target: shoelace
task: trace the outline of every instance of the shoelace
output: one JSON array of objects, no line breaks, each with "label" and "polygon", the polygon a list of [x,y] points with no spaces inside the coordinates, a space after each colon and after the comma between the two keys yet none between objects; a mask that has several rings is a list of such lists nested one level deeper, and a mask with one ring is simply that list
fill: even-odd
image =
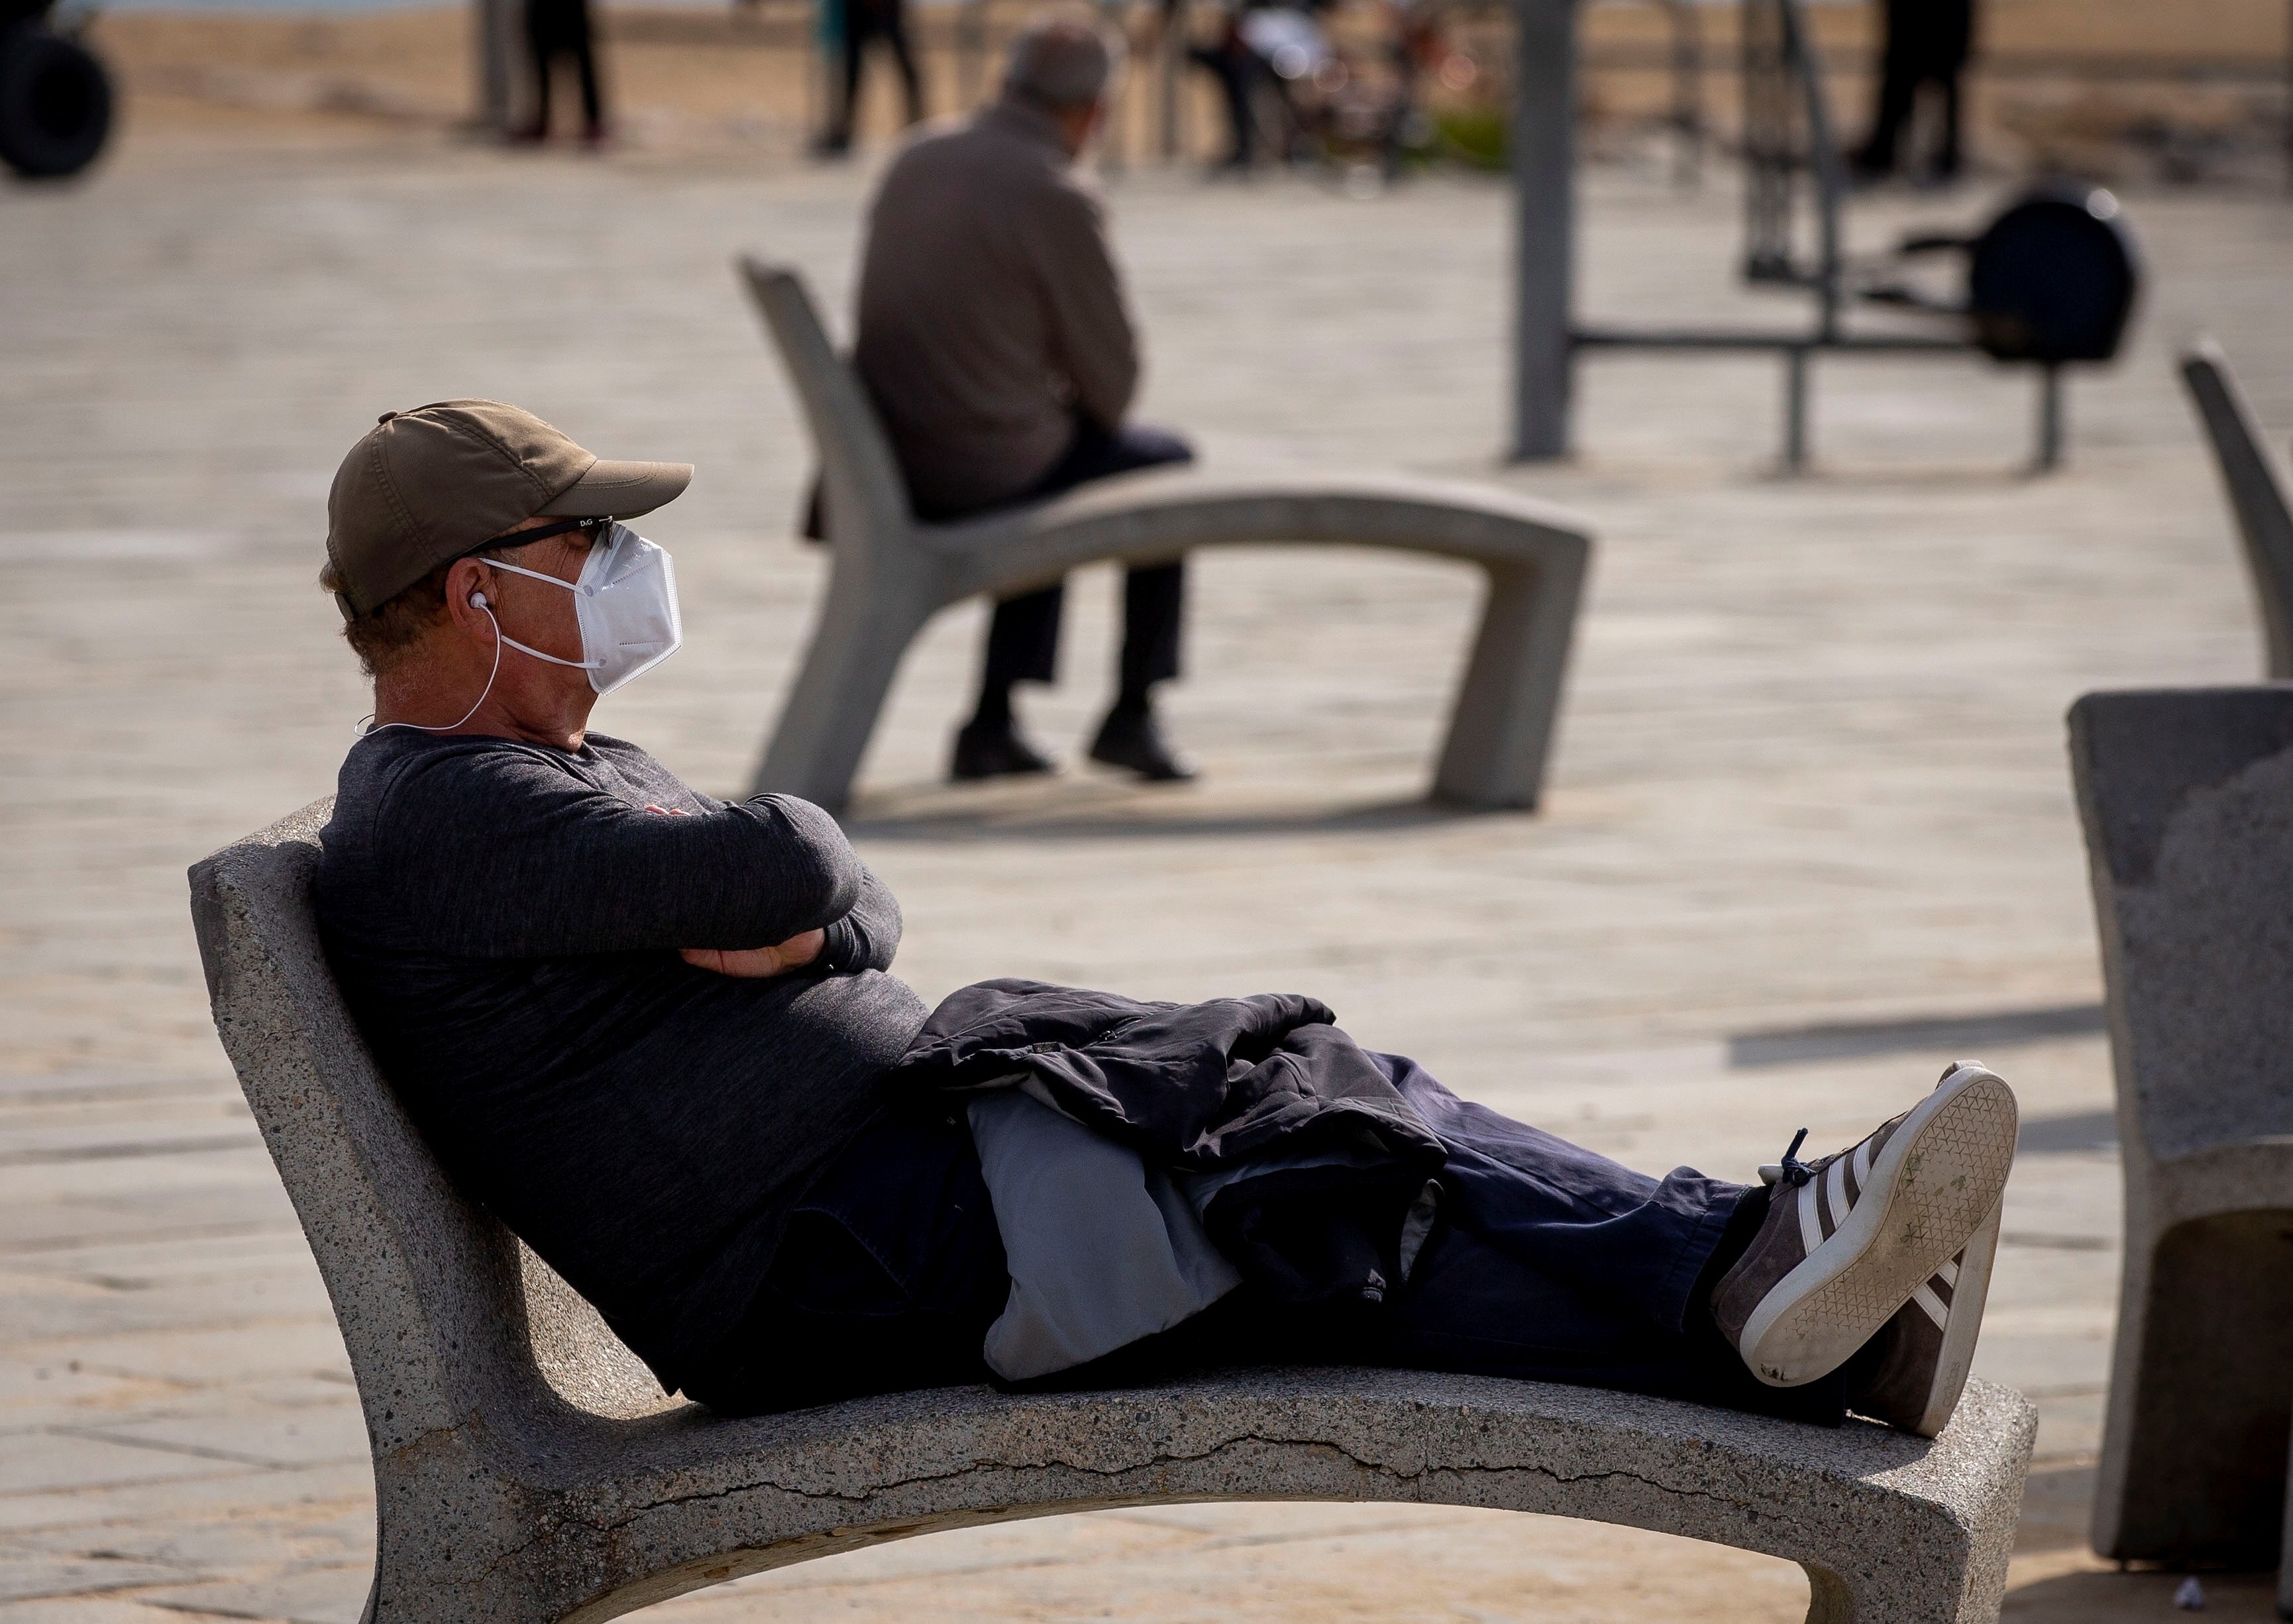
[{"label": "shoelace", "polygon": [[1780,1161],[1780,1182],[1797,1187],[1806,1185],[1814,1176],[1813,1169],[1798,1159],[1796,1154],[1807,1137],[1809,1130],[1803,1127],[1797,1132]]}]

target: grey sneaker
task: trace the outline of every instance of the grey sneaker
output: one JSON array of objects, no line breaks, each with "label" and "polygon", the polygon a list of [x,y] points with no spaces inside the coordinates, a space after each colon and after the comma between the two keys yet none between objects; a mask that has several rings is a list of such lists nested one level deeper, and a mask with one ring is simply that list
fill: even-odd
[{"label": "grey sneaker", "polygon": [[[2018,1117],[2013,1094],[1995,1074],[1970,1061],[1950,1067],[1931,1095],[1848,1149],[1806,1165],[1795,1160],[1803,1129],[1778,1166],[1770,1213],[1743,1256],[1722,1276],[1712,1295],[1714,1319],[1755,1376],[1766,1384],[1795,1387],[1818,1379],[1842,1366],[1963,1254],[1996,1214],[2013,1155]],[[1981,1311],[1977,1297],[1958,1337],[1969,1357]]]},{"label": "grey sneaker", "polygon": [[1965,1248],[1914,1292],[1911,1300],[1889,1320],[1877,1337],[1878,1361],[1860,1388],[1848,1394],[1849,1409],[1915,1434],[1932,1438],[1948,1424],[1966,1382],[1980,1327],[1999,1230],[2000,1213],[1995,1209]]}]

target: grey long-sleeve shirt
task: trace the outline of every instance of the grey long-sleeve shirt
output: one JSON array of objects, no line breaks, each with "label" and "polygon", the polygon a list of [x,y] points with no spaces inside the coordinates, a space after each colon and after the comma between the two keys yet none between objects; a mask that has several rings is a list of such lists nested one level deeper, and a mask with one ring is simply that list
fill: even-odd
[{"label": "grey long-sleeve shirt", "polygon": [[[888,969],[901,934],[898,907],[820,808],[780,795],[730,805],[693,792],[637,746],[594,733],[576,753],[510,741],[385,729],[358,743],[344,763],[316,879],[321,938],[353,1015],[392,1084],[453,1177],[551,1263],[674,1390],[750,1304],[790,1206],[811,1173],[855,1136],[887,1100],[884,1078],[925,1021],[924,1005]],[[768,979],[732,978],[684,964],[677,948],[770,946],[824,927],[827,950],[813,969]]]},{"label": "grey long-sleeve shirt", "polygon": [[889,167],[871,207],[859,292],[855,365],[882,418],[918,508],[928,516],[977,509],[1020,495],[1053,467],[1072,437],[1077,409],[1108,430],[1119,426],[1136,393],[1141,369],[1135,335],[1096,197],[1075,179],[1052,119],[1021,102],[993,103],[965,125],[928,133],[908,146]]}]

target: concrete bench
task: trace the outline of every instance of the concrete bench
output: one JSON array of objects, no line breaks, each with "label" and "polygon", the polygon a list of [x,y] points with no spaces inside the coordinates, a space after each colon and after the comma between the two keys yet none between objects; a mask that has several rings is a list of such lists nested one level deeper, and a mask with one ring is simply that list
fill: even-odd
[{"label": "concrete bench", "polygon": [[2184,354],[2182,375],[2212,444],[2240,539],[2264,630],[2267,677],[2279,681],[2293,678],[2293,483],[2263,437],[2257,421],[2217,344],[2203,338]]},{"label": "concrete bench", "polygon": [[2020,1395],[1975,1382],[1944,1434],[1932,1443],[1858,1421],[1836,1431],[1662,1401],[1527,1383],[1361,1369],[1264,1369],[1097,1394],[1005,1396],[981,1386],[907,1393],[760,1418],[732,1419],[663,1397],[643,1366],[558,1278],[450,1185],[377,1072],[322,960],[310,897],[324,800],[194,866],[191,902],[218,1029],[317,1257],[348,1350],[373,1444],[379,1542],[368,1624],[523,1624],[602,1620],[706,1584],[893,1539],[1001,1520],[1129,1505],[1239,1499],[1403,1501],[1520,1509],[1663,1531],[1797,1561],[1808,1571],[1817,1624],[1987,1624],[1997,1618],[2035,1421]]},{"label": "concrete bench", "polygon": [[2086,694],[2070,711],[2072,764],[2087,841],[2106,981],[2126,1193],[2124,1276],[2092,1531],[2095,1550],[2109,1557],[2266,1569],[2278,1565],[2287,1488],[2289,1417],[2293,1417],[2293,686]]},{"label": "concrete bench", "polygon": [[1553,508],[1499,491],[1406,477],[1326,474],[1219,476],[1191,469],[1148,471],[1095,483],[1068,496],[953,524],[919,523],[881,426],[855,377],[834,352],[800,279],[791,271],[744,258],[740,271],[782,353],[818,445],[832,575],[799,672],[754,780],[754,792],[787,792],[840,809],[904,651],[931,617],[947,605],[980,594],[1005,597],[1041,586],[1090,562],[1164,563],[1204,547],[1247,543],[1357,545],[1444,556],[1480,565],[1488,580],[1482,613],[1432,784],[1435,799],[1473,808],[1532,808],[1538,800],[1592,544],[1580,522]]}]

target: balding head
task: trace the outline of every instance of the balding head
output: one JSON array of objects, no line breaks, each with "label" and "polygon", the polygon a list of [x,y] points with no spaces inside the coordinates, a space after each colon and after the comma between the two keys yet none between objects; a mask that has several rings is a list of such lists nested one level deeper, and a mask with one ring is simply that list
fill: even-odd
[{"label": "balding head", "polygon": [[1100,28],[1087,13],[1064,12],[1031,22],[1019,35],[1010,50],[1003,94],[1054,113],[1077,113],[1094,108],[1103,100],[1122,61],[1123,49],[1120,39]]}]

